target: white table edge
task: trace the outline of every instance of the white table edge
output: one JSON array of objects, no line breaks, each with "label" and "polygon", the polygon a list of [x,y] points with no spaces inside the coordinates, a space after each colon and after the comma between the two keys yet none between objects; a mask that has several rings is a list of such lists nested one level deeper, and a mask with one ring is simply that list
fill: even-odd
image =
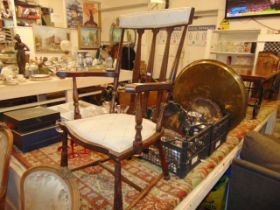
[{"label": "white table edge", "polygon": [[[175,210],[195,210],[218,181],[229,167],[232,161],[237,155],[242,146],[243,140],[219,163],[201,183],[197,186],[176,206]],[[277,110],[275,110],[260,123],[254,130],[255,131],[260,131],[265,125],[265,129],[264,132],[268,134],[270,134],[273,130],[277,116]]]}]

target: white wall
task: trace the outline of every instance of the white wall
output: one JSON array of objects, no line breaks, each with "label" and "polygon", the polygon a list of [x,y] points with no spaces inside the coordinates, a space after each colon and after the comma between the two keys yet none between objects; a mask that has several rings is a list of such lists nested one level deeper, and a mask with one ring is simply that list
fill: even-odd
[{"label": "white wall", "polygon": [[195,8],[195,9],[199,11],[212,10],[217,9],[221,3],[221,2],[225,2],[225,0],[171,0],[170,3],[170,7],[174,7],[191,6]]},{"label": "white wall", "polygon": [[[136,0],[132,1],[116,0],[99,0],[101,3],[101,17],[102,27],[101,40],[106,42],[110,40],[110,31],[111,25],[119,15],[129,13],[148,10],[148,0]],[[225,9],[225,0],[172,0],[170,3],[170,8],[186,6],[191,6],[195,8],[197,18],[193,20],[193,25],[200,25],[219,24],[224,17]],[[48,7],[52,7],[54,10],[55,26],[60,27],[66,27],[65,4],[65,0],[38,0],[41,5]],[[203,48],[191,47],[185,46],[184,51],[184,55],[181,66],[183,66],[194,60],[203,58]],[[240,20],[230,20],[230,29],[243,29],[247,28],[256,29],[266,29],[265,27],[257,23],[251,19],[244,19]],[[31,49],[31,56],[35,57],[33,38],[33,34],[31,28],[21,27],[17,27],[16,32],[22,35],[23,40]],[[265,18],[255,18],[260,22],[273,28],[280,28],[279,23],[280,17],[267,17]],[[71,33],[72,37],[73,50],[77,51],[77,31],[73,29]],[[52,57],[53,54],[47,55]],[[42,56],[39,53],[38,56]]]},{"label": "white wall", "polygon": [[[224,18],[225,12],[225,7],[226,1],[224,0],[172,0],[170,5],[171,7],[190,6],[194,7],[196,11],[218,10],[218,14],[217,23],[219,24],[222,20]],[[254,21],[253,19],[249,18],[244,18],[246,19],[242,19],[230,20],[230,25],[231,29],[266,29],[264,26],[262,26]],[[278,16],[274,16],[276,17],[268,17],[261,18],[259,17],[254,19],[270,27],[280,29],[279,23],[280,17]]]},{"label": "white wall", "polygon": [[65,4],[65,0],[37,0],[38,4],[45,7],[52,8],[53,10],[53,12],[52,17],[53,17],[55,22],[54,22],[56,27],[66,27],[66,21]]},{"label": "white wall", "polygon": [[[105,42],[110,41],[110,31],[112,23],[116,23],[116,18],[123,14],[137,12],[147,10],[147,0],[141,0],[133,1],[127,1],[127,3],[124,2],[126,1],[120,0],[101,0],[101,17],[102,27],[101,40]],[[112,4],[109,3],[112,2]],[[136,2],[135,3],[135,4],[132,3]]]}]

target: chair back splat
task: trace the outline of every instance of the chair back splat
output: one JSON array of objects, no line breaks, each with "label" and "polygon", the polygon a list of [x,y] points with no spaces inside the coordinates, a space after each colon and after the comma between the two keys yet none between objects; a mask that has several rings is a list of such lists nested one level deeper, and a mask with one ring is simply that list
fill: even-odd
[{"label": "chair back splat", "polygon": [[[93,151],[100,152],[108,157],[73,169],[71,170],[79,170],[91,166],[99,165],[111,173],[115,177],[114,188],[114,198],[113,209],[118,210],[123,210],[122,193],[122,181],[130,185],[140,192],[127,209],[133,208],[152,188],[162,177],[169,179],[168,165],[166,159],[165,152],[162,146],[161,138],[163,133],[162,124],[162,120],[165,109],[165,102],[170,98],[182,51],[186,34],[187,27],[192,21],[194,10],[193,8],[180,8],[176,9],[169,9],[158,11],[152,11],[120,16],[121,39],[118,50],[116,67],[113,72],[109,71],[91,72],[58,72],[57,75],[61,77],[73,77],[73,94],[75,110],[75,120],[66,121],[60,124],[62,132],[61,136],[62,142],[61,167],[68,167],[68,154],[67,150],[68,136],[75,142]],[[81,119],[80,113],[78,107],[78,94],[76,77],[90,77],[109,77],[113,78],[113,89],[110,113],[94,116],[89,118]],[[163,173],[156,178],[144,189],[134,183],[126,177],[123,176],[121,172],[122,161],[142,152],[145,149],[153,145],[158,148]],[[117,100],[117,89],[119,85],[119,78],[121,71],[122,50],[125,43],[124,35],[128,29],[135,30],[137,35],[135,63],[132,75],[131,84],[127,84],[124,89],[130,96],[130,113],[115,113],[115,103]],[[176,27],[182,27],[182,35],[176,52],[174,62],[170,70],[170,75],[167,75],[169,71],[171,36]],[[144,82],[140,71],[143,46],[146,41],[145,32],[151,34],[151,44],[149,50],[147,71]],[[159,63],[156,56],[159,54],[156,43],[161,31],[165,31],[167,34],[162,60],[159,69],[155,69],[155,62]],[[152,120],[147,118],[148,98],[156,92],[156,106]],[[115,171],[103,163],[108,160],[113,160]]]},{"label": "chair back splat", "polygon": [[[171,20],[166,22],[162,22],[167,19],[156,17],[151,14],[148,14],[149,17],[144,20],[139,19],[143,17],[132,16],[134,15],[127,16],[125,15],[120,17],[120,27],[123,28],[123,32],[124,34],[126,29],[132,29],[136,30],[137,36],[137,45],[135,62],[132,81],[134,83],[142,82],[140,72],[140,68],[142,53],[143,40],[146,42],[146,39],[143,39],[143,36],[147,31],[152,31],[152,37],[150,45],[150,51],[148,57],[148,63],[145,82],[151,82],[155,80],[162,81],[168,81],[173,84],[177,73],[180,60],[180,56],[183,48],[188,24],[192,24],[192,19],[194,12],[193,8],[189,14],[189,20],[187,24],[181,20],[187,17],[181,14],[176,17],[182,21],[180,22],[173,19],[172,14],[169,16]],[[155,59],[156,54],[158,54],[156,47],[157,39],[159,37],[160,31],[166,31],[167,35],[159,72],[159,76],[157,78],[153,78],[155,72],[154,71],[155,61],[161,62]],[[181,35],[175,56],[174,62],[170,70],[169,76],[167,77],[168,68],[170,60],[170,53],[171,39],[173,31],[176,27],[181,27],[182,32]],[[167,100],[170,95],[170,91],[168,92],[159,91],[157,95],[155,114],[154,115],[156,121],[159,113],[160,107],[160,103],[164,100]],[[146,118],[148,99],[150,95],[148,91],[143,94],[142,111]],[[132,113],[135,109],[135,97],[132,93],[130,100],[130,108],[129,112]],[[163,10],[158,13],[167,13],[171,10]],[[153,19],[160,24],[155,24],[151,23]],[[134,25],[134,21],[141,22]],[[177,9],[178,11],[181,9]],[[165,98],[163,99],[163,95]]]}]

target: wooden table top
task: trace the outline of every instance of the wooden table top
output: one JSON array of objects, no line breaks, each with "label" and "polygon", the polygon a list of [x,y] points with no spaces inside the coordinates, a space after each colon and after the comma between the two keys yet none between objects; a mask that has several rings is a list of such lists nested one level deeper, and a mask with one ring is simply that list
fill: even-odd
[{"label": "wooden table top", "polygon": [[243,78],[241,79],[257,80],[261,80],[265,81],[270,79],[274,77],[279,74],[280,74],[280,71],[274,71],[276,72],[272,72],[265,74],[258,73],[246,72],[240,72],[239,75]]}]

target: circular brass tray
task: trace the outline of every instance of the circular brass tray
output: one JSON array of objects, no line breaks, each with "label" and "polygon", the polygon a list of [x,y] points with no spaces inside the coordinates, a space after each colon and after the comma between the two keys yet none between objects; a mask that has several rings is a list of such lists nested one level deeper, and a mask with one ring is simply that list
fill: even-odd
[{"label": "circular brass tray", "polygon": [[245,89],[244,85],[239,75],[231,68],[225,64],[221,62],[214,60],[198,60],[186,66],[178,76],[175,81],[175,85],[173,94],[174,98],[174,101],[180,104],[184,107],[187,108],[190,102],[198,97],[202,98],[206,98],[211,100],[215,102],[223,109],[231,113],[231,117],[232,121],[231,125],[234,127],[244,118],[246,114],[247,102],[247,93]]}]

